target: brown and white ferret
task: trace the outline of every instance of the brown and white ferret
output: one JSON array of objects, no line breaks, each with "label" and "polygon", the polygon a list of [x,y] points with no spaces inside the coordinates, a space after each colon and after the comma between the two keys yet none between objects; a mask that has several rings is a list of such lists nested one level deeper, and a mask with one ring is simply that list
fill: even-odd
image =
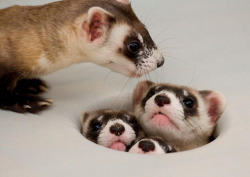
[{"label": "brown and white ferret", "polygon": [[207,144],[221,115],[223,112],[225,105],[225,100],[223,95],[217,92],[209,90],[199,91],[193,88],[165,83],[157,84],[150,81],[141,81],[136,87],[133,94],[133,106],[136,117],[146,133],[150,136],[159,136],[163,138],[178,151],[182,151],[192,149]]},{"label": "brown and white ferret", "polygon": [[164,154],[169,153],[176,152],[175,148],[169,145],[168,144],[165,140],[160,137],[144,137],[146,138],[142,138],[137,141],[134,141],[132,145],[128,149],[127,151],[131,153],[142,154]]},{"label": "brown and white ferret", "polygon": [[37,78],[43,75],[47,74],[76,63],[85,62],[92,62],[98,65],[106,67],[116,72],[132,77],[139,77],[163,65],[164,60],[150,36],[146,28],[139,20],[131,7],[129,0],[64,0],[40,6],[14,6],[0,10],[0,108],[23,113],[27,112],[36,113],[46,108],[51,104],[51,100],[45,99],[37,95],[47,90],[47,84]]},{"label": "brown and white ferret", "polygon": [[135,116],[131,113],[126,111],[108,110],[98,110],[100,111],[88,112],[84,113],[82,117],[81,125],[81,132],[86,138],[95,143],[105,147],[121,151],[125,151],[130,146],[132,142],[139,138],[144,137],[144,133]]}]

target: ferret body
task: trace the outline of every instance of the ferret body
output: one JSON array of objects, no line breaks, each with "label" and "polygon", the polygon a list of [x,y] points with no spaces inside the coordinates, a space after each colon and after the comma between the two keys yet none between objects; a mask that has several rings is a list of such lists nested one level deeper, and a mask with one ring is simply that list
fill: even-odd
[{"label": "ferret body", "polygon": [[88,139],[93,142],[105,147],[121,151],[125,151],[130,144],[138,138],[143,137],[144,133],[141,127],[133,114],[125,111],[107,110],[102,110],[89,113],[87,112],[83,114],[82,121],[82,134]]},{"label": "ferret body", "polygon": [[143,154],[163,154],[175,152],[177,151],[171,146],[169,145],[168,144],[165,140],[160,137],[145,137],[147,138],[143,138],[133,143],[131,147],[129,149],[128,147],[128,152],[132,153]]},{"label": "ferret body", "polygon": [[132,77],[138,77],[163,65],[164,59],[158,51],[156,46],[144,25],[139,21],[131,7],[129,0],[64,0],[40,6],[14,6],[0,10],[0,108],[23,113],[28,112],[35,113],[44,109],[50,105],[52,102],[36,95],[47,90],[47,85],[37,77],[47,74],[76,63],[85,62],[92,62],[98,65],[106,67],[116,72]]},{"label": "ferret body", "polygon": [[225,107],[225,100],[223,95],[217,92],[208,90],[204,91],[199,91],[189,87],[163,83],[159,85],[149,81],[143,81],[137,85],[134,91],[133,100],[133,104],[134,110],[139,122],[145,131],[146,134],[153,136],[159,136],[163,138],[178,151],[182,151],[192,149],[209,143],[209,139]]}]

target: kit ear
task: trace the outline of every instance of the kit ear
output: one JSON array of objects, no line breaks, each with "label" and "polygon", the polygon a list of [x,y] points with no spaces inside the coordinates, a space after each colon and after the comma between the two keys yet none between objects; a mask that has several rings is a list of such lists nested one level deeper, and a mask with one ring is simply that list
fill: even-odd
[{"label": "kit ear", "polygon": [[128,5],[130,4],[130,0],[115,0],[123,4]]},{"label": "kit ear", "polygon": [[150,81],[142,81],[138,83],[134,90],[133,95],[133,107],[135,110],[135,106],[141,102],[145,93],[154,83]]},{"label": "kit ear", "polygon": [[81,123],[84,124],[89,117],[90,113],[89,115],[89,112],[85,112],[82,114]]},{"label": "kit ear", "polygon": [[103,44],[108,34],[109,29],[111,25],[115,20],[113,16],[110,13],[103,9],[99,7],[93,7],[89,9],[87,15],[87,20],[83,22],[82,27],[84,33],[87,37],[89,42],[98,45]]},{"label": "kit ear", "polygon": [[207,106],[207,110],[210,117],[210,120],[213,125],[216,125],[220,117],[223,112],[225,107],[225,103],[226,103],[224,95],[218,92],[209,90],[205,90],[203,91],[199,91],[200,94],[203,98]]}]

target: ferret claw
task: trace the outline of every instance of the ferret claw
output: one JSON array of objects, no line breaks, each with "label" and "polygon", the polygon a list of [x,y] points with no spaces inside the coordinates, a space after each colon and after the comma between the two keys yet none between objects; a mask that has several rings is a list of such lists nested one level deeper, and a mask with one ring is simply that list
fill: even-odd
[{"label": "ferret claw", "polygon": [[37,92],[37,90],[33,87],[32,87],[27,88],[31,91]]},{"label": "ferret claw", "polygon": [[46,92],[48,91],[46,90],[48,90],[46,86],[40,85],[39,88],[41,91]]},{"label": "ferret claw", "polygon": [[50,106],[52,104],[48,102],[39,102],[38,104],[41,106]]},{"label": "ferret claw", "polygon": [[27,109],[31,109],[32,107],[28,105],[24,105],[23,108]]},{"label": "ferret claw", "polygon": [[46,99],[47,102],[51,104],[52,103],[55,101],[51,99]]}]

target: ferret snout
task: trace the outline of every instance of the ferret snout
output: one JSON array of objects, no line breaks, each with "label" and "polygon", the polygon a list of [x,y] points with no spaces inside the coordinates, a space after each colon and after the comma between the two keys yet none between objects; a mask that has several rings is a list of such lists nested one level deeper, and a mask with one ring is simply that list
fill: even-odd
[{"label": "ferret snout", "polygon": [[164,95],[165,96],[161,95],[157,95],[154,100],[156,104],[160,107],[164,107],[163,106],[171,103],[170,99],[166,96]]},{"label": "ferret snout", "polygon": [[121,124],[117,123],[113,125],[110,127],[110,132],[115,135],[118,136],[122,135],[125,131],[125,127]]},{"label": "ferret snout", "polygon": [[162,65],[163,67],[164,62],[164,58],[162,56],[163,59],[162,60],[157,62],[157,68],[161,67]]},{"label": "ferret snout", "polygon": [[144,138],[140,140],[131,146],[128,150],[128,152],[132,153],[143,154],[164,154],[168,153],[175,152],[177,151],[171,146],[167,144],[169,143],[160,137],[147,137],[149,138]]},{"label": "ferret snout", "polygon": [[127,147],[129,147],[137,138],[145,136],[142,128],[138,122],[136,118],[132,113],[125,111],[119,111],[107,109],[105,110],[101,110],[88,113],[85,113],[82,118],[82,131],[84,136],[88,139],[95,143],[108,148],[121,151],[125,151]]},{"label": "ferret snout", "polygon": [[143,152],[147,152],[154,151],[155,150],[155,146],[154,143],[150,142],[152,141],[142,140],[144,141],[140,141],[138,146]]}]

